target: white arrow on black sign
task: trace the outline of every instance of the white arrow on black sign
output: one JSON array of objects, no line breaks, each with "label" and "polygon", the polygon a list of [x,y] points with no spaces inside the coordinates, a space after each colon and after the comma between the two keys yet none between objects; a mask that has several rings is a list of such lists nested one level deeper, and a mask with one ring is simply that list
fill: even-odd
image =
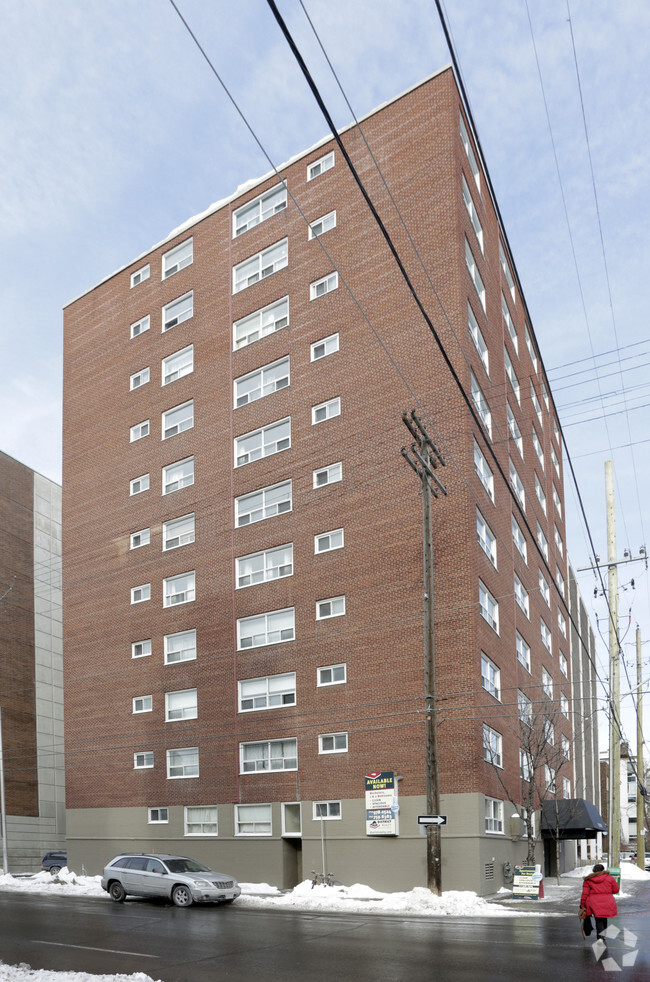
[{"label": "white arrow on black sign", "polygon": [[418,825],[434,825],[441,826],[447,824],[447,815],[422,815],[418,817]]}]

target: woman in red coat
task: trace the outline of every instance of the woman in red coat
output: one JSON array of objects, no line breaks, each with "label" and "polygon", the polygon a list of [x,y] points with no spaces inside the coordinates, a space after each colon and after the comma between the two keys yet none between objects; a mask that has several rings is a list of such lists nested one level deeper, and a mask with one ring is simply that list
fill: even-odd
[{"label": "woman in red coat", "polygon": [[613,896],[619,892],[619,885],[616,879],[607,873],[602,864],[596,864],[593,868],[593,872],[586,877],[583,884],[580,906],[586,908],[587,914],[594,916],[597,936],[602,936],[607,928],[607,919],[617,915],[617,907]]}]

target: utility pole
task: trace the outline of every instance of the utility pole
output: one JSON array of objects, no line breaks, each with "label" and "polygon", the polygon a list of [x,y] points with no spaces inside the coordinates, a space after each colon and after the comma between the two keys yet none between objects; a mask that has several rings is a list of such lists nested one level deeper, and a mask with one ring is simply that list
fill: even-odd
[{"label": "utility pole", "polygon": [[2,711],[0,706],[0,799],[2,844],[3,870],[4,874],[8,874],[7,835],[6,811],[5,794],[4,771],[3,752],[2,729]]},{"label": "utility pole", "polygon": [[609,866],[618,868],[620,861],[620,835],[621,831],[620,790],[621,785],[620,746],[621,741],[620,724],[620,654],[618,634],[618,579],[616,545],[615,504],[613,468],[612,461],[605,461],[607,537],[608,552],[609,650],[610,686],[609,704],[610,716],[609,741],[609,769],[610,773],[608,850],[609,850]]},{"label": "utility pole", "polygon": [[[417,475],[421,483],[423,510],[423,566],[424,612],[425,706],[425,740],[427,809],[428,815],[440,815],[440,804],[437,743],[436,690],[434,631],[434,575],[432,529],[432,495],[438,499],[440,491],[447,496],[447,490],[435,474],[438,464],[445,466],[445,460],[429,436],[424,425],[412,409],[410,414],[403,412],[402,420],[414,439],[409,451],[402,446],[401,454]],[[439,825],[427,825],[427,885],[432,892],[441,895],[441,830]]]},{"label": "utility pole", "polygon": [[645,773],[643,753],[643,727],[642,723],[643,713],[642,660],[641,630],[637,624],[636,633],[637,680],[637,756],[636,766],[637,776],[636,803],[637,829],[637,866],[641,869],[645,869]]}]

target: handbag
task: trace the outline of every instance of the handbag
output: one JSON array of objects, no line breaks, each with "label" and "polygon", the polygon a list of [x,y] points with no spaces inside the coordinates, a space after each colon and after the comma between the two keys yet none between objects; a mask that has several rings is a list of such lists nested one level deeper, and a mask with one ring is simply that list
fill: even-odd
[{"label": "handbag", "polygon": [[581,921],[581,925],[583,937],[588,937],[593,931],[593,923],[591,917],[587,912],[586,908],[580,907],[578,915]]}]

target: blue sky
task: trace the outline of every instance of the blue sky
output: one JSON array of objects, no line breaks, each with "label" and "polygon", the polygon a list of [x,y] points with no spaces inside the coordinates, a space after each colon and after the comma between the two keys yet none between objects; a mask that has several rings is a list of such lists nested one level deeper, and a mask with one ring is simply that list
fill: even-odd
[{"label": "blue sky", "polygon": [[[4,376],[0,391],[1,449],[54,480],[60,480],[62,335],[62,306],[247,180],[269,171],[268,165],[187,34],[169,0],[56,0],[7,0],[0,8],[0,35],[6,40],[0,70],[0,228],[2,317],[0,347]],[[650,483],[649,332],[646,322],[646,286],[650,264],[647,164],[650,154],[647,71],[650,6],[643,0],[553,0],[529,5],[573,243],[570,238],[524,0],[460,0],[448,5],[448,17],[476,122],[568,443],[597,550],[605,557],[604,460],[615,462],[619,553],[646,544],[646,490]],[[326,127],[264,0],[178,0],[178,4],[275,163],[280,163],[326,135]],[[429,75],[450,60],[432,0],[304,0],[358,117]],[[322,57],[298,0],[280,0],[280,7],[338,125],[350,123],[350,115]],[[632,658],[635,622],[650,640],[650,588],[643,563],[621,567],[620,584],[637,583],[620,594],[623,627],[631,606],[632,627],[625,639],[627,657]],[[567,478],[568,548],[574,567],[587,566],[591,549]],[[588,606],[605,622],[604,600],[592,600],[593,573],[580,576]],[[594,172],[592,180],[581,108],[582,94]],[[619,347],[622,353],[598,358],[600,381],[596,381],[592,357]],[[571,29],[581,75],[578,88]]]}]

